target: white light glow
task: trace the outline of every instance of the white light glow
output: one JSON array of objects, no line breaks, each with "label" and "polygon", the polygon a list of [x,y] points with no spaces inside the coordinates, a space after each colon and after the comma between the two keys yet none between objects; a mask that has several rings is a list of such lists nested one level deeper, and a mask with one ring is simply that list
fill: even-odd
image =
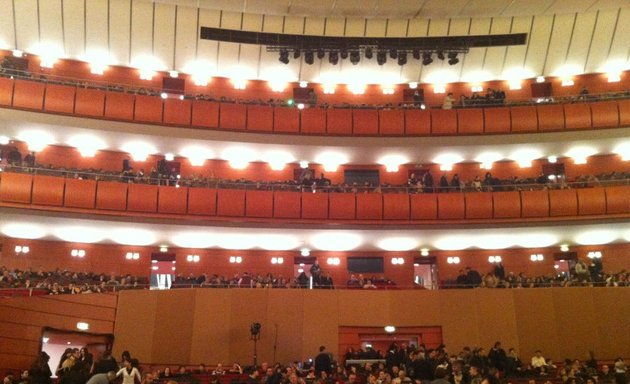
[{"label": "white light glow", "polygon": [[106,236],[104,231],[93,227],[83,226],[56,226],[53,230],[53,234],[58,238],[64,241],[79,243],[96,243],[102,241]]},{"label": "white light glow", "polygon": [[456,256],[452,256],[454,257],[447,257],[447,263],[450,264],[459,264],[461,260],[460,257]]},{"label": "white light glow", "polygon": [[230,166],[235,169],[243,169],[247,167],[251,161],[255,161],[256,157],[255,153],[250,149],[245,147],[230,147],[223,151],[221,155],[221,158],[229,162]]},{"label": "white light glow", "polygon": [[434,93],[437,94],[442,94],[446,93],[446,85],[442,84],[434,84]]},{"label": "white light glow", "polygon": [[202,232],[181,232],[183,233],[178,233],[172,236],[170,239],[172,243],[179,247],[186,248],[207,248],[211,247],[216,244],[212,235],[208,233]]},{"label": "white light glow", "polygon": [[175,157],[173,153],[166,153],[164,156],[165,160],[168,161],[173,161]]},{"label": "white light glow", "polygon": [[494,234],[490,235],[482,235],[474,237],[474,243],[478,248],[483,249],[505,249],[510,247],[515,244],[515,240],[514,236],[501,234]]},{"label": "white light glow", "polygon": [[630,160],[630,142],[625,142],[618,145],[614,148],[613,152],[616,153],[621,156],[622,160],[622,161],[626,161]]},{"label": "white light glow", "polygon": [[12,53],[14,57],[22,57],[24,56],[24,52],[20,50],[16,49],[15,49],[11,51],[13,52]]},{"label": "white light glow", "polygon": [[174,78],[178,78],[179,76],[179,72],[175,70],[170,70],[169,72],[168,70],[169,76],[169,77]]},{"label": "white light glow", "polygon": [[489,262],[492,263],[500,263],[502,261],[502,257],[500,256],[489,256],[488,259]]},{"label": "white light glow", "polygon": [[489,170],[492,169],[493,163],[502,159],[503,159],[503,157],[500,153],[494,152],[485,152],[478,155],[474,160],[480,163],[481,163],[481,168]]},{"label": "white light glow", "polygon": [[435,247],[441,250],[462,250],[471,247],[474,243],[474,237],[469,236],[465,235],[448,235],[439,239],[434,243]]},{"label": "white light glow", "polygon": [[573,86],[574,84],[574,80],[571,78],[563,78],[561,84],[564,87],[569,86]]},{"label": "white light glow", "polygon": [[331,233],[321,233],[311,237],[311,244],[316,248],[320,250],[333,251],[348,251],[356,248],[362,244],[362,240],[361,236],[353,233],[345,232],[335,232]]},{"label": "white light glow", "polygon": [[460,162],[464,160],[462,156],[458,154],[452,153],[445,153],[439,155],[433,159],[433,162],[440,165],[440,170],[447,171],[452,170],[453,165]]},{"label": "white light glow", "polygon": [[285,168],[286,164],[291,163],[295,161],[295,157],[288,152],[279,150],[272,150],[274,151],[269,151],[263,154],[262,159],[265,162],[269,163],[270,167],[274,170],[279,171],[283,170]]},{"label": "white light glow", "polygon": [[548,162],[553,164],[556,163],[557,163],[557,156],[548,156],[547,161],[548,159]]},{"label": "white light glow", "polygon": [[322,85],[324,94],[335,94],[336,86],[336,84],[330,83],[326,83]]},{"label": "white light glow", "polygon": [[17,137],[19,140],[23,141],[27,144],[29,151],[38,152],[42,151],[45,147],[56,142],[52,135],[47,132],[38,130],[28,130],[20,133]]},{"label": "white light glow", "polygon": [[340,265],[340,258],[338,257],[331,257],[327,258],[327,264],[329,265],[336,266]]},{"label": "white light glow", "polygon": [[398,172],[400,165],[410,162],[407,157],[400,155],[388,155],[379,159],[378,162],[386,167],[387,172]]},{"label": "white light glow", "polygon": [[421,248],[420,254],[421,252],[421,256],[425,257],[429,256],[430,250],[427,248],[423,248],[422,250]]},{"label": "white light glow", "polygon": [[543,76],[539,76],[536,78],[536,82],[539,83],[544,83],[545,81],[545,77]]},{"label": "white light glow", "polygon": [[294,249],[298,247],[300,243],[296,236],[291,235],[271,234],[261,235],[256,237],[255,242],[257,247],[267,250],[279,251],[290,250]]},{"label": "white light glow", "polygon": [[193,166],[201,166],[204,164],[205,160],[213,157],[214,153],[209,149],[201,146],[196,146],[195,145],[186,147],[181,150],[181,155],[188,158],[190,162]]},{"label": "white light glow", "polygon": [[131,60],[131,66],[138,69],[139,73],[140,79],[145,80],[151,80],[156,73],[156,71],[164,70],[166,68],[157,58],[147,55],[140,55]]},{"label": "white light glow", "polygon": [[235,263],[239,264],[242,263],[243,259],[241,256],[230,256],[229,258],[229,262],[231,263]]},{"label": "white light glow", "polygon": [[299,164],[300,168],[305,169],[309,167],[309,162],[305,160],[303,160],[299,162]]},{"label": "white light glow", "polygon": [[306,257],[310,256],[310,250],[307,248],[302,248],[300,251],[301,256]]},{"label": "white light glow", "polygon": [[[427,83],[434,84],[434,90],[437,85],[444,87],[447,83],[457,82],[459,79],[459,75],[451,70],[436,70],[427,75],[424,81]],[[440,92],[444,94],[444,91]]]},{"label": "white light glow", "polygon": [[308,86],[308,82],[306,81],[300,81],[299,83],[299,87],[302,88],[306,88]]},{"label": "white light glow", "polygon": [[113,241],[119,244],[125,245],[142,246],[152,245],[156,242],[156,238],[155,234],[151,231],[142,229],[132,228],[120,228],[118,229],[114,229],[109,232],[109,238]]},{"label": "white light glow", "polygon": [[549,233],[537,233],[533,234],[520,234],[515,236],[515,241],[516,245],[526,248],[542,248],[550,246],[557,244],[558,240],[557,236]]},{"label": "white light glow", "polygon": [[600,251],[590,251],[589,253],[588,251],[587,257],[590,259],[601,259],[602,257],[602,252]]},{"label": "white light glow", "polygon": [[46,236],[46,232],[43,228],[39,226],[34,224],[18,223],[11,223],[5,225],[2,229],[2,233],[9,237],[15,238],[30,239],[37,239]]},{"label": "white light glow", "polygon": [[583,245],[598,245],[610,243],[616,240],[618,236],[616,232],[609,230],[594,230],[581,233],[575,237],[576,243]]},{"label": "white light glow", "polygon": [[533,262],[537,262],[545,260],[544,259],[544,255],[542,254],[531,254],[530,256],[530,260]]},{"label": "white light glow", "polygon": [[125,144],[121,147],[121,150],[128,153],[132,156],[135,161],[146,161],[148,156],[157,152],[157,149],[152,145],[148,143],[144,142],[136,141],[132,141],[134,142],[129,142]]},{"label": "white light glow", "polygon": [[103,149],[107,146],[104,141],[98,137],[88,134],[81,134],[70,137],[67,141],[67,144],[77,149],[83,157],[94,157],[97,151]]},{"label": "white light glow", "polygon": [[516,151],[511,154],[510,159],[516,161],[521,168],[526,168],[531,167],[532,161],[541,157],[541,152],[535,149],[521,149]]},{"label": "white light glow", "polygon": [[405,263],[404,258],[400,257],[395,257],[391,259],[391,264],[396,265],[403,265]]},{"label": "white light glow", "polygon": [[396,331],[396,328],[394,326],[390,325],[384,327],[384,330],[389,333],[392,333]]},{"label": "white light glow", "polygon": [[377,244],[378,247],[386,251],[408,251],[418,247],[420,242],[417,239],[408,237],[393,237],[380,240]]},{"label": "white light glow", "polygon": [[316,162],[322,164],[327,172],[335,172],[339,166],[348,162],[348,158],[343,154],[336,152],[323,152],[318,155],[315,159]]},{"label": "white light glow", "polygon": [[101,75],[108,69],[109,65],[115,63],[115,61],[106,50],[102,49],[91,49],[86,52],[86,54],[81,57],[81,61],[82,60],[90,64],[90,72],[93,74]]},{"label": "white light glow", "polygon": [[305,108],[305,104],[303,103],[299,103],[298,102],[297,107],[299,110],[303,110]]},{"label": "white light glow", "polygon": [[353,83],[348,84],[348,90],[355,95],[361,95],[365,94],[366,84],[357,82],[353,82]]},{"label": "white light glow", "polygon": [[409,88],[412,89],[417,89],[418,85],[418,82],[411,82],[409,83],[408,84]]},{"label": "white light glow", "polygon": [[578,147],[574,147],[569,150],[566,154],[566,156],[573,158],[575,164],[587,164],[587,158],[591,156],[596,154],[598,152],[594,148],[583,146]]},{"label": "white light glow", "polygon": [[568,252],[569,250],[569,245],[565,244],[563,244],[560,246],[560,250],[563,252]]},{"label": "white light glow", "polygon": [[217,246],[221,248],[233,250],[243,250],[250,249],[256,246],[256,240],[254,236],[245,234],[224,234],[216,238]]},{"label": "white light glow", "polygon": [[214,71],[214,66],[210,61],[206,60],[196,60],[184,66],[184,72],[189,73],[194,84],[198,86],[206,86],[210,80]]},{"label": "white light glow", "polygon": [[56,44],[49,42],[43,42],[33,47],[27,51],[37,54],[40,58],[40,66],[44,68],[53,68],[55,64],[58,60],[64,56],[64,51],[62,47]]},{"label": "white light glow", "polygon": [[85,322],[77,322],[76,327],[76,328],[80,330],[85,331],[89,330],[89,324]]},{"label": "white light glow", "polygon": [[8,136],[0,135],[0,145],[6,145],[10,142],[10,138]]}]

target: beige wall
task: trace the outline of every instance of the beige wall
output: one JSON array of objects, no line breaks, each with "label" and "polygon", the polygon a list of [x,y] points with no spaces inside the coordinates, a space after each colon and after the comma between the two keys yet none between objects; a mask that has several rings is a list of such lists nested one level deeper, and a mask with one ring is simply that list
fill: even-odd
[{"label": "beige wall", "polygon": [[407,291],[346,291],[211,289],[156,291],[125,291],[120,293],[115,329],[114,353],[118,356],[125,348],[144,363],[163,364],[212,364],[236,361],[249,364],[252,360],[253,345],[249,338],[249,325],[256,321],[262,323],[262,334],[258,347],[258,361],[279,361],[284,362],[312,357],[322,343],[337,356],[339,326],[441,326],[445,343],[452,353],[466,345],[490,347],[498,339],[507,347],[515,347],[526,360],[540,347],[546,356],[558,360],[568,357],[584,358],[588,350],[594,350],[599,359],[611,359],[617,356],[630,356],[630,323],[624,320],[630,316],[630,306],[625,305],[630,298],[630,288],[555,288],[549,289]]}]

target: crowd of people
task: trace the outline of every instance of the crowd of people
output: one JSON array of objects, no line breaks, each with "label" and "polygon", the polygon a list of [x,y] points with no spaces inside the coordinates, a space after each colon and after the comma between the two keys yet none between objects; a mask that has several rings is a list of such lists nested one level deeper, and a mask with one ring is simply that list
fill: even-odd
[{"label": "crowd of people", "polygon": [[[144,366],[127,351],[123,353],[119,364],[109,351],[105,351],[95,360],[87,348],[67,348],[54,370],[60,384],[109,384],[121,376],[123,384],[177,384],[222,383],[221,377],[228,376],[231,383],[246,384],[499,384],[521,379],[533,384],[537,382],[573,384],[627,384],[627,365],[621,357],[610,364],[598,362],[592,351],[585,361],[568,358],[558,363],[544,357],[542,351],[537,350],[531,358],[523,361],[514,348],[504,349],[499,341],[487,350],[482,347],[465,347],[453,354],[443,344],[435,348],[403,342],[399,345],[395,342],[390,344],[386,351],[377,351],[370,346],[348,349],[338,362],[322,345],[315,358],[303,363],[297,361],[287,364],[269,364],[265,362],[259,365],[244,367],[237,363],[226,367],[220,363],[212,367],[203,363],[194,368],[183,366],[177,368]],[[4,384],[51,384],[53,373],[49,367],[50,356],[42,351],[30,368],[16,377],[11,371],[5,375]]]}]

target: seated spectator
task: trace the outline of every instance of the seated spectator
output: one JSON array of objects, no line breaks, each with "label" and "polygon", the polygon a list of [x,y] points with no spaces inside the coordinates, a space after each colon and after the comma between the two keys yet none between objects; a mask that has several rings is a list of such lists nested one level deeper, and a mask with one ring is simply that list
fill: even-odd
[{"label": "seated spectator", "polygon": [[455,100],[453,96],[453,93],[449,92],[445,97],[443,101],[442,108],[442,109],[447,110],[449,110],[453,108],[453,104]]}]

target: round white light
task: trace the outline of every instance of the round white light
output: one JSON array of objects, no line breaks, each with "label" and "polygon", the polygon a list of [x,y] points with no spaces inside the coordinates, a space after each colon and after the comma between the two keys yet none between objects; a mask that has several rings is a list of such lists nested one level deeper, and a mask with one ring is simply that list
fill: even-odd
[{"label": "round white light", "polygon": [[302,160],[301,162],[300,160],[299,166],[300,164],[300,168],[304,169],[308,168],[309,164],[308,161]]},{"label": "round white light", "polygon": [[396,330],[395,326],[389,325],[387,326],[385,326],[384,329],[386,332],[391,333],[395,332]]},{"label": "round white light", "polygon": [[55,143],[53,136],[47,132],[43,131],[35,130],[28,130],[20,133],[17,137],[19,140],[23,141],[28,145],[28,151],[39,152],[49,145]]},{"label": "round white light", "polygon": [[310,255],[310,250],[307,248],[302,248],[300,252],[301,254],[301,256],[306,257]]},{"label": "round white light", "polygon": [[106,146],[103,140],[93,135],[85,134],[81,134],[72,137],[68,139],[67,143],[71,146],[75,147],[80,152],[83,157],[95,157],[96,152],[106,147]]},{"label": "round white light", "polygon": [[2,228],[2,233],[9,237],[27,239],[37,239],[45,236],[46,234],[44,229],[36,225],[32,224],[15,223],[11,223],[6,225]]}]

